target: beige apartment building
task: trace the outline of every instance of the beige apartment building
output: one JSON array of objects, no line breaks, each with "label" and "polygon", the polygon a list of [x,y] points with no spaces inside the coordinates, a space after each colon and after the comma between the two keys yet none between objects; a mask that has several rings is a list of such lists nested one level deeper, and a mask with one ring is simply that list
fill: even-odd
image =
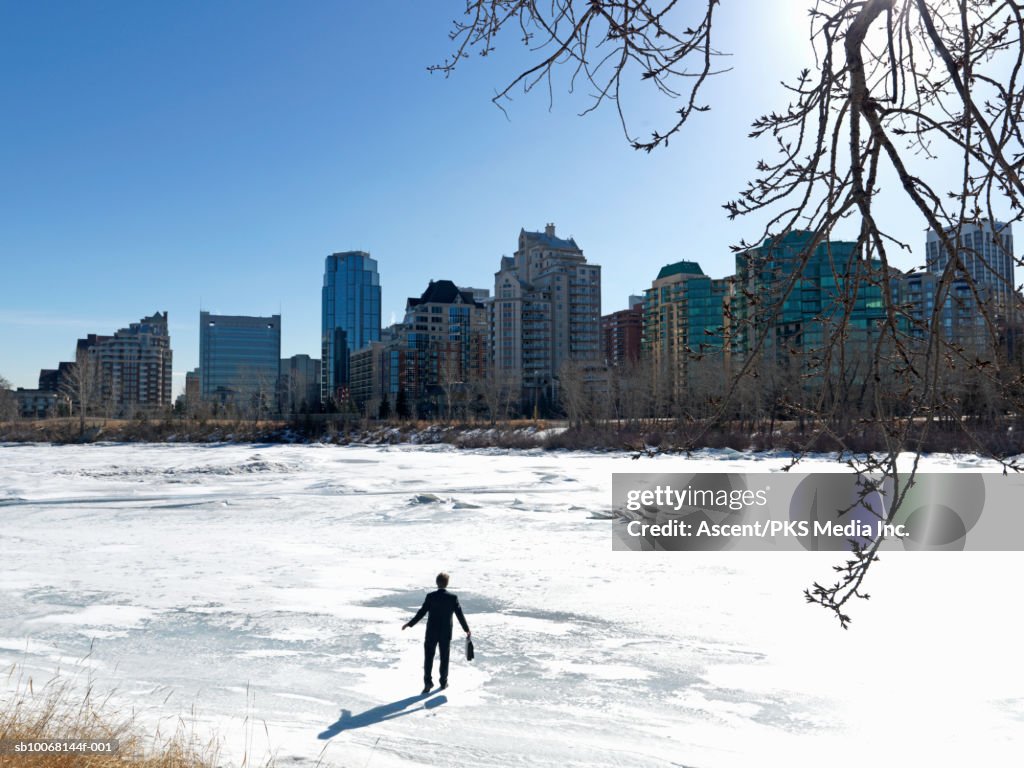
[{"label": "beige apartment building", "polygon": [[573,238],[564,239],[557,236],[554,224],[547,224],[543,232],[520,231],[517,249],[513,257],[502,257],[500,269],[495,275],[495,292],[491,309],[491,354],[493,377],[498,385],[511,387],[520,392],[524,408],[535,408],[556,401],[559,373],[568,362],[585,370],[598,367],[601,362],[601,267],[589,263]]}]

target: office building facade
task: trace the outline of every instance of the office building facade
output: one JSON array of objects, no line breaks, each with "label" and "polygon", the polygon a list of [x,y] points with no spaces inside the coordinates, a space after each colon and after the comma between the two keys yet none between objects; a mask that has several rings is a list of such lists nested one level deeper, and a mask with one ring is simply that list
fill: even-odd
[{"label": "office building facade", "polygon": [[488,310],[476,297],[482,293],[458,287],[450,280],[432,280],[422,295],[407,300],[404,322],[388,330],[386,341],[376,342],[353,354],[351,360],[351,390],[358,412],[372,416],[378,414],[381,401],[386,400],[393,413],[400,395],[409,404],[410,414],[429,418],[463,411],[475,388],[486,377],[488,357]]},{"label": "office building facade", "polygon": [[[965,223],[961,225],[957,255],[963,266],[952,275],[953,279],[970,280],[977,286],[986,286],[990,299],[1005,307],[1012,304],[1015,292],[1014,273],[1014,257],[1012,228],[1009,224],[984,220],[978,223]],[[945,247],[939,234],[929,229],[926,240],[926,260],[928,272],[940,276],[946,269],[950,261],[950,250]],[[948,238],[956,239],[956,228],[948,228],[945,233]]]},{"label": "office building facade", "polygon": [[643,297],[630,296],[629,306],[625,309],[602,316],[601,321],[604,364],[609,367],[619,367],[639,363],[643,330]]},{"label": "office building facade", "polygon": [[298,354],[280,360],[280,386],[281,390],[279,399],[283,413],[320,412],[321,367],[320,360],[305,354]]},{"label": "office building facade", "polygon": [[989,284],[973,285],[964,278],[952,280],[945,291],[941,304],[936,311],[940,288],[941,274],[928,271],[916,271],[905,275],[893,284],[894,303],[898,307],[901,331],[911,340],[911,348],[923,351],[933,330],[937,328],[943,341],[970,350],[975,354],[986,351],[992,340],[994,329],[990,328],[979,306],[990,303],[994,290]]},{"label": "office building facade", "polygon": [[276,411],[281,345],[281,315],[258,316],[216,315],[202,310],[200,316],[200,350],[199,387],[202,400],[244,410],[255,408],[260,412]]},{"label": "office building facade", "polygon": [[184,404],[187,409],[192,410],[196,408],[202,400],[200,392],[200,371],[198,367],[185,373]]},{"label": "office building facade", "polygon": [[451,280],[431,281],[421,297],[411,297],[407,300],[403,337],[398,344],[408,350],[416,368],[413,389],[405,394],[418,403],[421,412],[451,412],[456,397],[463,403],[476,382],[482,381],[486,375],[488,352],[488,315],[486,307],[476,299],[472,291],[458,288]]},{"label": "office building facade", "polygon": [[381,327],[381,291],[377,263],[368,253],[360,250],[331,254],[325,261],[325,272],[322,293],[321,384],[321,399],[323,403],[337,403],[349,396],[350,364],[351,354],[380,339]]}]

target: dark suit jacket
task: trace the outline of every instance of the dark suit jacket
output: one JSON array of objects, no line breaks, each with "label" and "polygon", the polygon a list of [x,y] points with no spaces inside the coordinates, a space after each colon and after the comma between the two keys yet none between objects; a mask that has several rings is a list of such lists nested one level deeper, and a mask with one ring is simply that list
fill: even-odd
[{"label": "dark suit jacket", "polygon": [[469,632],[469,628],[456,595],[441,588],[427,595],[422,606],[408,625],[414,626],[424,615],[428,615],[426,633],[427,638],[446,639],[450,640],[453,629],[453,615],[457,617],[464,631]]}]

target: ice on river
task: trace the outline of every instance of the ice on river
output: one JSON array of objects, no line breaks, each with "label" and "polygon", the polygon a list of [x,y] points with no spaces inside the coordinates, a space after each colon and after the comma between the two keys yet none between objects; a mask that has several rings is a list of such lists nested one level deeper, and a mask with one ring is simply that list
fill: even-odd
[{"label": "ice on river", "polygon": [[[227,763],[273,755],[282,765],[367,766],[689,766],[996,765],[1019,761],[1024,723],[1024,666],[1020,662],[1020,622],[1015,606],[1020,553],[888,553],[869,576],[873,599],[853,606],[853,628],[844,633],[824,610],[804,604],[801,591],[814,580],[829,580],[837,555],[820,553],[612,552],[609,521],[592,517],[609,506],[612,471],[778,471],[786,460],[726,452],[633,461],[627,456],[413,447],[96,445],[70,446],[0,446],[0,663],[44,680],[57,671],[90,682],[149,726],[185,716],[202,732],[218,733]],[[422,625],[401,632],[440,569],[449,570],[473,631],[478,658],[468,664],[454,645],[450,689],[420,698]],[[978,459],[928,458],[925,469],[959,472],[995,469]],[[838,469],[824,457],[803,464],[806,470]]]}]

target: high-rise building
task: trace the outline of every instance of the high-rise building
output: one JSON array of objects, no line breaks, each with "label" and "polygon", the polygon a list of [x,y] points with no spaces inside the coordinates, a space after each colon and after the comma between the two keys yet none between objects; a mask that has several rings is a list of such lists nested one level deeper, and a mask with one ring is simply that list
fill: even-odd
[{"label": "high-rise building", "polygon": [[566,363],[573,363],[584,369],[599,366],[602,355],[601,330],[601,266],[588,263],[574,239],[557,237],[554,224],[548,224],[543,232],[520,232],[517,250],[513,257],[502,257],[500,269],[495,275],[495,291],[491,306],[491,357],[495,376],[521,391],[524,404],[536,405],[554,397],[559,372]]},{"label": "high-rise building", "polygon": [[416,400],[433,399],[439,401],[439,407],[451,407],[451,400],[457,394],[466,395],[474,382],[482,380],[486,375],[488,320],[487,311],[470,290],[461,290],[450,280],[431,281],[420,297],[407,299],[405,322],[405,347],[416,352],[418,390],[406,394]]},{"label": "high-rise building", "polygon": [[[351,401],[358,413],[373,418],[379,416],[381,400],[387,398],[390,393],[387,378],[382,371],[387,359],[386,349],[390,346],[390,342],[373,342],[350,355],[350,382],[349,386]],[[389,398],[389,408],[394,405],[393,398]]]},{"label": "high-rise building", "polygon": [[[90,335],[78,341],[76,359],[82,369],[74,374],[90,378],[90,395],[87,407],[94,412],[103,412],[115,416],[127,415],[136,410],[153,410],[170,406],[172,386],[172,353],[168,329],[167,312],[158,312],[115,332],[113,336]],[[47,382],[53,377],[47,372]]]},{"label": "high-rise building", "polygon": [[[789,365],[790,359],[799,360],[803,367],[812,367],[824,360],[821,352],[841,338],[849,365],[858,355],[871,353],[886,315],[882,293],[884,266],[878,261],[866,262],[860,259],[855,243],[823,240],[811,249],[815,234],[807,231],[791,231],[784,235],[766,239],[762,245],[736,254],[736,286],[730,310],[736,327],[733,337],[736,351],[744,355],[754,348],[757,339],[763,334],[762,350],[766,359]],[[890,267],[890,277],[897,280],[899,273]]]},{"label": "high-rise building", "polygon": [[640,359],[643,324],[643,297],[630,296],[629,306],[625,309],[602,316],[602,333],[604,352],[604,361],[607,366],[614,367],[636,364]]},{"label": "high-rise building", "polygon": [[976,353],[985,349],[992,335],[984,315],[979,308],[979,298],[982,303],[990,301],[993,290],[991,285],[984,283],[972,287],[965,278],[954,279],[950,282],[941,306],[936,314],[936,301],[939,291],[940,275],[934,272],[917,271],[904,275],[893,284],[894,301],[901,314],[901,329],[912,340],[926,341],[934,330],[938,330],[943,340],[971,350]]},{"label": "high-rise building", "polygon": [[[984,220],[977,224],[964,222],[960,229],[960,241],[957,253],[964,269],[954,274],[954,279],[965,279],[969,276],[976,286],[987,285],[993,299],[1009,307],[1015,294],[1012,225]],[[943,246],[941,236],[933,230],[927,232],[926,249],[927,271],[934,274],[942,274],[951,260],[949,250]],[[956,238],[956,228],[946,229],[947,236]]]},{"label": "high-rise building", "polygon": [[715,279],[706,276],[697,262],[682,260],[663,267],[645,294],[643,309],[643,356],[651,362],[651,371],[661,391],[680,400],[698,372],[706,371],[717,378],[723,375],[722,366],[728,362],[728,351],[725,307],[728,300],[731,278]]},{"label": "high-rise building", "polygon": [[304,412],[315,412],[320,410],[321,365],[319,360],[304,354],[298,354],[288,358],[282,358],[280,362],[280,376],[281,390],[280,399],[282,410],[289,413]]},{"label": "high-rise building", "polygon": [[407,409],[406,415],[415,415],[414,393],[421,390],[420,379],[421,371],[418,365],[419,352],[408,344],[408,327],[403,323],[395,323],[381,330],[381,341],[372,343],[351,354],[351,400],[356,412],[373,417],[380,414],[382,401],[387,400],[389,415],[404,415],[398,413],[400,401]]},{"label": "high-rise building", "polygon": [[280,360],[281,319],[280,314],[266,317],[218,315],[200,311],[200,395],[202,399],[246,410],[256,408],[260,413],[276,409]]},{"label": "high-rise building", "polygon": [[429,417],[453,412],[458,404],[468,402],[473,385],[486,377],[487,359],[488,312],[484,305],[477,301],[472,290],[459,288],[450,280],[432,280],[421,296],[408,298],[404,323],[387,334],[388,341],[373,344],[352,355],[351,390],[358,410],[375,416],[382,400],[387,399],[393,410],[400,392],[420,416]]},{"label": "high-rise building", "polygon": [[339,402],[348,396],[350,355],[354,352],[381,338],[381,290],[376,261],[367,253],[360,250],[331,254],[326,258],[322,302],[321,377],[321,398],[324,403]]},{"label": "high-rise building", "polygon": [[201,401],[200,376],[200,371],[198,367],[190,371],[186,372],[184,396],[186,401],[190,406],[194,406]]}]

